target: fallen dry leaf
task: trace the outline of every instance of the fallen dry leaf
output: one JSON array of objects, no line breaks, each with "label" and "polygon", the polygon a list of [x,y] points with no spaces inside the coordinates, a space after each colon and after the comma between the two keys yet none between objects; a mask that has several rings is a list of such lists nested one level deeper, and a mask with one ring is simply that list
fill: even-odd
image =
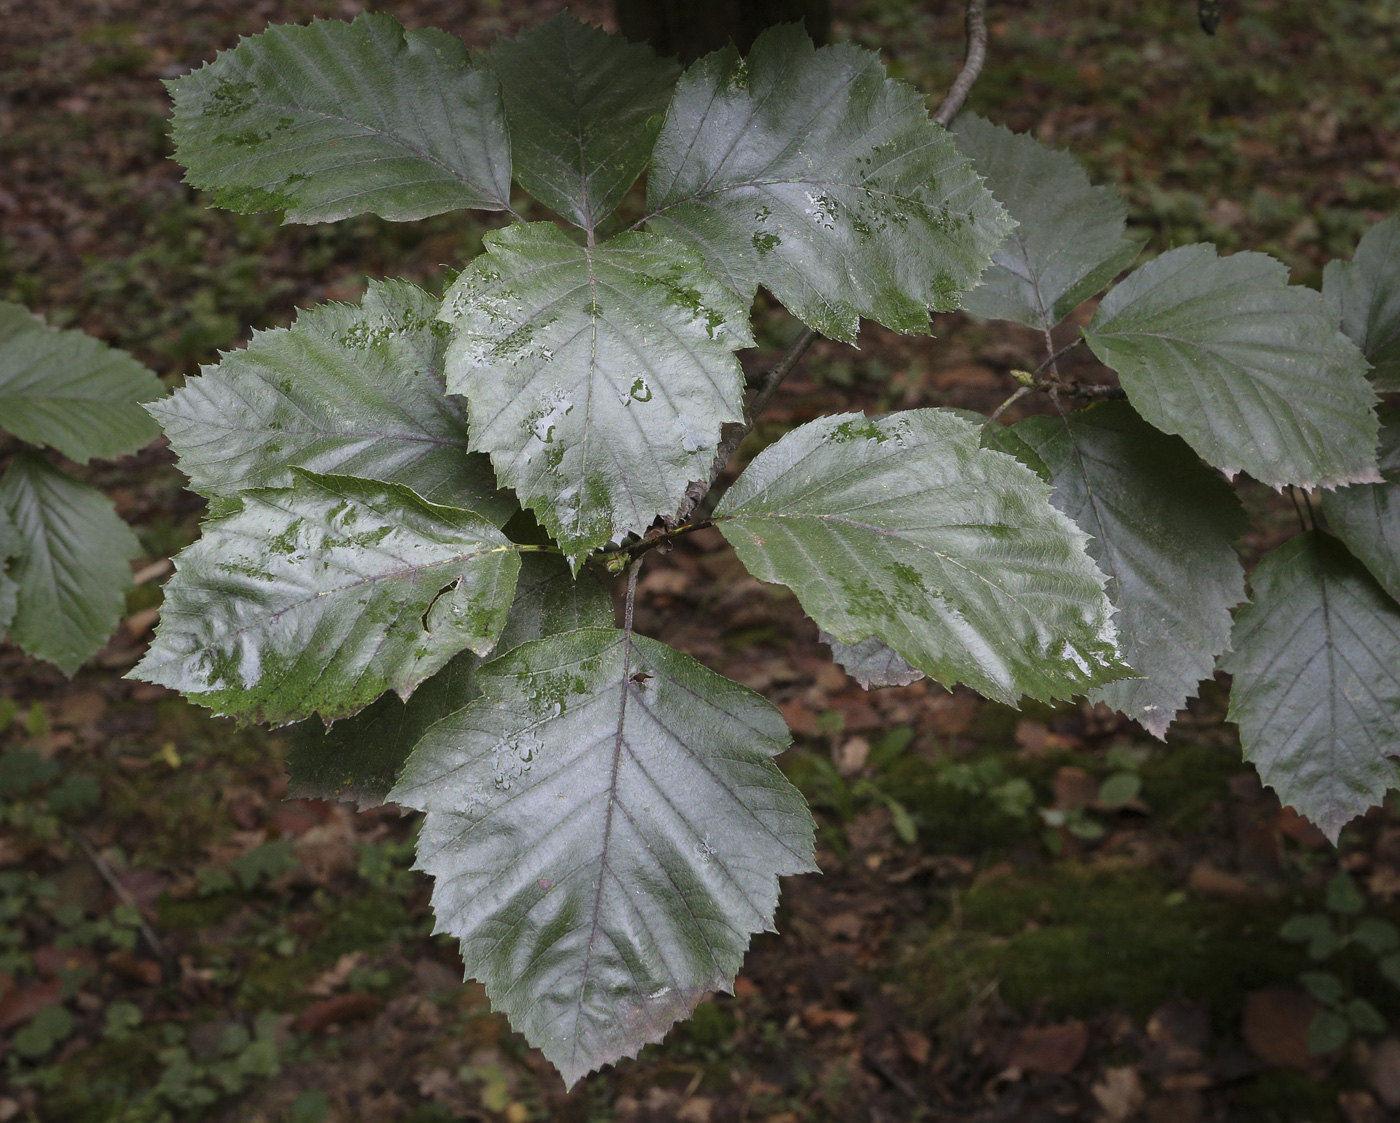
[{"label": "fallen dry leaf", "polygon": [[1313,999],[1294,987],[1272,986],[1250,992],[1246,997],[1243,1026],[1243,1033],[1246,1043],[1255,1054],[1271,1065],[1306,1072],[1316,1069],[1319,1063],[1310,1053],[1307,1046],[1308,1030],[1317,1007]]},{"label": "fallen dry leaf", "polygon": [[1043,1027],[1030,1027],[1022,1031],[1013,1042],[1007,1061],[1007,1067],[1017,1069],[1026,1074],[1066,1075],[1075,1069],[1082,1059],[1086,1050],[1088,1037],[1084,1024],[1078,1020],[1062,1024]]},{"label": "fallen dry leaf", "polygon": [[1140,1110],[1146,1098],[1138,1073],[1133,1067],[1125,1066],[1107,1069],[1102,1080],[1091,1086],[1091,1092],[1103,1111],[1106,1119],[1114,1123],[1122,1123]]},{"label": "fallen dry leaf", "polygon": [[293,1023],[295,1029],[301,1032],[316,1032],[334,1025],[365,1019],[377,1013],[383,1002],[377,996],[366,994],[347,994],[330,998],[314,1003],[300,1014]]}]

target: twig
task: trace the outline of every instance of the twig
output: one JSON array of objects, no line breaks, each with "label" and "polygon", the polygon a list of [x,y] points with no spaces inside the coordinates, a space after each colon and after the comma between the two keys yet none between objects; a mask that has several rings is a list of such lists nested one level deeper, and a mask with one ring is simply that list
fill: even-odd
[{"label": "twig", "polygon": [[123,903],[132,909],[137,917],[138,927],[149,948],[162,963],[169,964],[169,956],[160,939],[145,918],[138,903],[120,880],[108,862],[87,841],[76,829],[64,826],[65,833],[80,847],[95,869]]},{"label": "twig", "polygon": [[933,116],[934,121],[946,128],[962,107],[967,96],[982,70],[986,58],[987,30],[984,16],[986,0],[968,0],[966,12],[967,45],[964,66],[944,100]]},{"label": "twig", "polygon": [[[1072,342],[1056,351],[1052,351],[1045,360],[1043,360],[1033,373],[1033,378],[1040,378],[1048,368],[1058,374],[1058,360],[1076,348],[1083,342],[1082,337],[1078,337]],[[1047,335],[1047,348],[1051,345]]]},{"label": "twig", "polygon": [[984,423],[984,428],[994,422],[1013,404],[1021,398],[1030,393],[1034,387],[1030,385],[1022,385],[997,407]]},{"label": "twig", "polygon": [[677,523],[686,523],[712,489],[736,450],[749,433],[785,378],[789,375],[807,349],[817,337],[817,332],[806,326],[767,374],[759,388],[745,408],[745,422],[735,427],[720,441],[708,480],[695,482],[688,488],[685,499],[673,520]]},{"label": "twig", "polygon": [[633,618],[637,586],[640,569],[643,563],[643,557],[639,556],[632,561],[628,571],[624,618],[624,630],[629,639],[633,633]]}]

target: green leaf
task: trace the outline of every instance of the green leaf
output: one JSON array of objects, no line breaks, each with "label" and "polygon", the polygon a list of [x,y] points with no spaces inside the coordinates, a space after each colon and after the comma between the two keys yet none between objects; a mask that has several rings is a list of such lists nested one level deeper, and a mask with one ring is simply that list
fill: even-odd
[{"label": "green leaf", "polygon": [[1085,536],[1049,503],[1049,487],[1010,456],[980,448],[978,428],[941,410],[915,410],[869,419],[854,413],[822,418],[791,432],[756,458],[722,500],[714,520],[754,576],[789,586],[820,628],[843,643],[856,644],[874,634],[912,665],[945,685],[960,680],[989,697],[1014,705],[1023,693],[1037,698],[1066,697],[1122,675],[1103,577],[1085,554]]},{"label": "green leaf", "polygon": [[10,639],[32,656],[51,662],[69,676],[102,647],[120,621],[132,575],[128,560],[142,554],[137,538],[115,512],[112,503],[97,490],[62,473],[36,453],[20,453],[0,480],[0,510],[12,521],[24,543],[23,551],[6,571],[17,587],[18,604],[9,628]]},{"label": "green leaf", "polygon": [[1327,302],[1339,315],[1343,332],[1356,343],[1373,366],[1371,377],[1381,390],[1400,391],[1400,218],[1392,217],[1369,229],[1361,240],[1351,262],[1333,261],[1324,268],[1322,293]]},{"label": "green leaf", "polygon": [[922,93],[887,77],[877,54],[845,43],[816,50],[799,26],[784,25],[765,31],[744,60],[731,45],[700,60],[680,79],[655,149],[648,178],[648,216],[655,228],[696,245],[714,273],[747,301],[760,283],[806,323],[826,336],[854,342],[862,315],[903,332],[928,332],[929,310],[952,311],[985,269],[1011,223],[943,129],[928,119]]},{"label": "green leaf", "polygon": [[1221,664],[1234,677],[1228,719],[1238,723],[1245,757],[1256,764],[1262,780],[1276,790],[1281,800],[1318,825],[1334,843],[1345,823],[1382,800],[1387,789],[1400,782],[1395,756],[1400,753],[1400,609],[1338,540],[1315,532],[1302,533],[1264,557],[1250,577],[1253,601],[1238,612],[1232,639],[1233,651]]},{"label": "green leaf", "polygon": [[1342,1047],[1351,1037],[1352,1027],[1346,1016],[1331,1010],[1324,1009],[1317,1012],[1310,1023],[1307,1041],[1308,1050],[1314,1057],[1332,1052]]},{"label": "green leaf", "polygon": [[52,446],[71,459],[85,464],[90,458],[111,459],[140,449],[159,433],[140,405],[166,392],[158,377],[126,353],[109,347],[81,331],[51,329],[20,305],[0,301],[0,427],[31,444]]},{"label": "green leaf", "polygon": [[216,205],[245,213],[285,211],[285,221],[299,223],[332,221],[368,211],[390,220],[409,221],[461,208],[509,209],[510,153],[498,80],[488,66],[476,65],[460,39],[433,29],[407,31],[390,16],[365,13],[350,22],[317,20],[307,26],[275,26],[218,55],[211,64],[167,83],[174,100],[175,158],[188,169],[186,181],[213,194]]},{"label": "green leaf", "polygon": [[253,488],[290,486],[293,467],[401,484],[434,503],[476,511],[499,525],[517,509],[512,499],[499,493],[488,460],[470,452],[467,416],[461,402],[444,394],[443,371],[448,331],[436,318],[439,301],[406,281],[372,282],[359,307],[331,303],[300,313],[292,328],[256,333],[246,349],[232,352],[166,400],[152,406],[195,489],[208,496],[230,496]]},{"label": "green leaf", "polygon": [[1106,779],[1100,787],[1097,802],[1107,808],[1123,807],[1131,803],[1139,797],[1142,787],[1142,781],[1138,775],[1128,772],[1118,772]]},{"label": "green leaf", "polygon": [[723,423],[740,421],[743,378],[734,350],[753,343],[744,307],[703,269],[691,250],[654,234],[629,233],[593,247],[578,245],[553,224],[517,224],[485,237],[488,251],[460,276],[445,299],[442,317],[455,328],[447,359],[447,389],[467,397],[473,422],[473,448],[490,453],[502,484],[512,487],[575,562],[591,549],[647,528],[659,514],[677,511],[690,481],[708,478]]},{"label": "green leaf", "polygon": [[1355,916],[1365,909],[1366,901],[1353,878],[1345,871],[1339,871],[1327,883],[1325,903],[1328,910],[1338,915]]},{"label": "green leaf", "polygon": [[1393,598],[1400,600],[1400,412],[1391,412],[1382,417],[1379,464],[1382,478],[1380,483],[1355,485],[1322,494],[1322,507],[1329,525]]},{"label": "green leaf", "polygon": [[415,748],[390,798],[428,812],[419,841],[419,867],[433,875],[437,929],[459,937],[468,974],[481,980],[497,1009],[559,1068],[566,1084],[659,1038],[709,991],[730,989],[752,932],[771,929],[780,876],[813,870],[813,823],[801,796],[771,762],[790,739],[777,710],[758,695],[656,641],[609,629],[589,628],[528,643],[479,670],[483,698],[433,726]]},{"label": "green leaf", "polygon": [[973,410],[957,408],[943,407],[944,412],[960,417],[979,428],[981,447],[1008,454],[1030,468],[1047,484],[1052,483],[1052,473],[1036,451],[1015,429],[991,420]]},{"label": "green leaf", "polygon": [[1306,971],[1299,974],[1298,979],[1308,993],[1317,1001],[1326,1005],[1336,1005],[1342,1000],[1345,990],[1341,979],[1332,972],[1320,971]]},{"label": "green leaf", "polygon": [[673,60],[657,58],[649,48],[584,23],[564,11],[549,21],[493,45],[489,57],[504,94],[516,179],[532,196],[588,231],[610,215],[646,165],[680,69]]},{"label": "green leaf", "polygon": [[1368,916],[1358,919],[1354,933],[1355,940],[1378,957],[1400,948],[1400,932],[1394,924],[1380,918]]},{"label": "green leaf", "polygon": [[480,655],[492,649],[504,624],[519,568],[518,548],[479,514],[428,503],[403,486],[295,470],[293,487],[245,492],[240,512],[204,523],[203,538],[176,557],[177,572],[166,585],[162,621],[150,650],[130,676],[171,687],[221,714],[280,725],[318,712],[328,721],[355,713],[390,688],[403,697],[465,647]]},{"label": "green leaf", "polygon": [[[413,746],[433,722],[471,702],[479,693],[473,676],[481,660],[465,651],[420,685],[406,702],[390,692],[356,715],[334,723],[328,730],[315,720],[296,726],[287,760],[291,798],[331,798],[357,802],[363,808],[382,804]],[[586,570],[575,580],[561,558],[543,554],[523,554],[513,602],[493,655],[502,655],[524,642],[581,627],[607,627],[613,623],[613,605],[608,591],[591,571]]]},{"label": "green leaf", "polygon": [[1100,291],[1137,259],[1144,239],[1126,236],[1126,206],[1113,188],[1092,186],[1082,166],[1067,153],[1046,149],[1028,134],[1018,134],[967,112],[958,117],[952,129],[959,150],[970,159],[990,190],[1018,224],[997,252],[980,285],[965,296],[962,308],[977,316],[1015,321],[1038,329],[1052,327],[1087,299]]},{"label": "green leaf", "polygon": [[0,506],[0,637],[7,631],[13,619],[17,606],[18,585],[6,571],[6,563],[20,554],[23,550],[23,541],[20,536],[19,531],[4,509]]},{"label": "green leaf", "polygon": [[1335,940],[1336,935],[1332,920],[1324,912],[1291,916],[1279,929],[1279,937],[1290,942],[1306,943],[1329,937]]},{"label": "green leaf", "polygon": [[834,661],[865,688],[906,685],[924,678],[924,672],[913,667],[896,652],[874,636],[853,645],[845,644],[821,631],[818,639],[829,646]]},{"label": "green leaf", "polygon": [[1270,486],[1334,487],[1348,483],[1377,481],[1375,393],[1365,376],[1366,362],[1353,343],[1337,330],[1337,317],[1312,290],[1288,286],[1288,267],[1262,253],[1241,253],[1219,259],[1212,245],[1200,244],[1173,249],[1140,268],[1106,295],[1083,335],[1097,356],[1117,372],[1131,402],[1147,421],[1163,431],[1181,435],[1205,460],[1230,476],[1242,470]]},{"label": "green leaf", "polygon": [[1346,1003],[1345,1013],[1353,1028],[1358,1032],[1376,1034],[1385,1033],[1389,1027],[1385,1018],[1369,1001],[1360,997],[1354,997]]},{"label": "green leaf", "polygon": [[1107,593],[1114,606],[1123,658],[1143,677],[1110,684],[1089,695],[1135,719],[1159,739],[1202,680],[1212,674],[1216,658],[1228,646],[1231,627],[1230,610],[1244,599],[1244,572],[1231,543],[1249,528],[1233,489],[1202,464],[1186,444],[1147,425],[1127,403],[1106,403],[1063,417],[1030,417],[1012,429],[1032,447],[1054,475],[1052,502],[1089,535],[1088,553],[1108,577]]}]

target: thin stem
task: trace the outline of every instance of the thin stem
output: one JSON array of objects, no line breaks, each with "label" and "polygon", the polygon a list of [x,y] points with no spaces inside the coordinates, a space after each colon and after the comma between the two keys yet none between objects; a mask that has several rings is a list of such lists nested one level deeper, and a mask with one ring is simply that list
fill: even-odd
[{"label": "thin stem", "polygon": [[[1296,515],[1299,521],[1301,531],[1306,533],[1310,528],[1307,519],[1304,518],[1303,508],[1298,499],[1297,490],[1293,485],[1289,485],[1287,490],[1291,501],[1294,507]],[[1311,508],[1309,503],[1309,512],[1311,515]]]},{"label": "thin stem", "polygon": [[632,562],[628,571],[624,618],[624,628],[626,635],[630,638],[633,632],[633,619],[636,594],[639,572],[644,560],[643,556],[638,556]]},{"label": "thin stem", "polygon": [[985,0],[968,0],[966,11],[967,46],[964,66],[944,100],[932,118],[946,129],[962,107],[986,60],[987,34],[985,19]]},{"label": "thin stem", "polygon": [[1308,490],[1304,488],[1301,491],[1304,503],[1308,513],[1313,530],[1317,530],[1318,526],[1318,521],[1316,513],[1312,505]]},{"label": "thin stem", "polygon": [[635,558],[669,541],[714,525],[710,519],[704,518],[693,522],[655,531],[639,539],[597,551],[592,557],[601,559],[620,554],[627,554]]},{"label": "thin stem", "polygon": [[701,505],[714,487],[734,453],[752,429],[783,381],[790,373],[818,335],[813,329],[804,326],[803,330],[770,370],[746,407],[744,423],[731,428],[718,447],[709,478],[691,485],[682,504],[673,520],[678,523],[685,523]]},{"label": "thin stem", "polygon": [[168,965],[170,961],[164,945],[146,919],[134,897],[120,880],[110,865],[102,856],[76,829],[64,826],[65,833],[78,845],[94,868],[122,902],[133,910],[137,918],[138,928],[151,951],[159,960]]},{"label": "thin stem", "polygon": [[1058,377],[1058,361],[1082,343],[1082,337],[1077,338],[1072,342],[1056,351],[1052,350],[1052,343],[1048,331],[1046,335],[1047,350],[1051,350],[1047,358],[1043,360],[1033,373],[1033,377],[1040,378],[1047,369],[1053,369]]},{"label": "thin stem", "polygon": [[1013,404],[1021,398],[1030,393],[1034,387],[1030,385],[1022,385],[997,407],[984,424],[984,428],[995,421]]}]

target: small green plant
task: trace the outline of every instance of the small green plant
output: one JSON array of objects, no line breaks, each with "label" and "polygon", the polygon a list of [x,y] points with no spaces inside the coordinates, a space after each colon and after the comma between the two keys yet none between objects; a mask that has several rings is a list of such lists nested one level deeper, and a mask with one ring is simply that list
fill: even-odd
[{"label": "small green plant", "polygon": [[127,561],[142,553],[135,537],[102,494],[56,467],[39,449],[48,447],[77,462],[114,458],[137,450],[158,435],[158,429],[140,405],[165,393],[158,378],[134,359],[80,332],[53,330],[20,306],[0,301],[0,429],[36,448],[17,451],[0,447],[9,462],[0,478],[0,630],[29,654],[53,663],[70,676],[106,642],[120,619],[132,575]]},{"label": "small green plant", "polygon": [[[172,84],[176,156],[217,205],[323,223],[366,211],[397,221],[477,208],[509,218],[439,300],[403,281],[374,282],[358,307],[328,304],[254,340],[153,408],[194,487],[211,500],[202,540],[180,554],[155,643],[134,673],[238,719],[303,726],[289,762],[293,793],[401,803],[425,811],[416,864],[434,876],[438,928],[458,937],[469,973],[570,1082],[662,1035],[708,992],[730,987],[752,933],[771,927],[780,877],[813,869],[813,821],[774,761],[791,737],[773,705],[632,627],[638,573],[650,551],[701,528],[717,528],[753,575],[791,589],[848,670],[871,688],[929,677],[1007,703],[1085,695],[1122,711],[1158,737],[1217,666],[1234,675],[1230,714],[1265,781],[1333,837],[1396,782],[1400,732],[1400,413],[1378,414],[1379,392],[1400,391],[1400,221],[1380,223],[1314,293],[1267,255],[1182,245],[1139,267],[1123,204],[1067,157],[982,119],[955,116],[978,67],[969,66],[932,120],[920,92],[887,77],[876,54],[843,44],[817,49],[796,25],[769,29],[743,58],[732,46],[681,68],[564,14],[476,56],[449,35],[370,16],[266,30]],[[760,451],[725,492],[723,469],[814,337],[854,343],[864,319],[901,332],[929,333],[931,312],[958,309],[1034,327],[1047,347],[1015,396],[1044,392],[1060,413],[1017,423],[939,408],[817,418]],[[1234,543],[1249,527],[1229,479],[1241,473],[1296,495],[1329,490],[1316,515],[1253,570],[1251,605]],[[749,393],[737,353],[753,345],[752,305],[760,286],[795,316],[790,347]],[[1078,338],[1119,380],[1091,385],[1062,373],[1056,326],[1106,289]],[[625,573],[620,628],[606,584]],[[841,797],[899,802],[874,784]],[[1109,781],[1108,797],[1130,798],[1127,774]],[[997,797],[1027,808],[1024,789]]]},{"label": "small green plant", "polygon": [[[1400,932],[1392,923],[1377,917],[1362,915],[1367,903],[1351,876],[1343,870],[1327,882],[1324,912],[1291,916],[1278,932],[1282,939],[1304,945],[1309,958],[1322,965],[1351,947],[1358,947],[1375,959],[1377,970],[1385,979],[1400,988]],[[1346,972],[1318,969],[1301,972],[1298,980],[1320,1006],[1309,1027],[1308,1048],[1314,1054],[1328,1053],[1346,1044],[1353,1034],[1381,1034],[1388,1028],[1385,1018],[1366,997],[1355,994]]]}]

